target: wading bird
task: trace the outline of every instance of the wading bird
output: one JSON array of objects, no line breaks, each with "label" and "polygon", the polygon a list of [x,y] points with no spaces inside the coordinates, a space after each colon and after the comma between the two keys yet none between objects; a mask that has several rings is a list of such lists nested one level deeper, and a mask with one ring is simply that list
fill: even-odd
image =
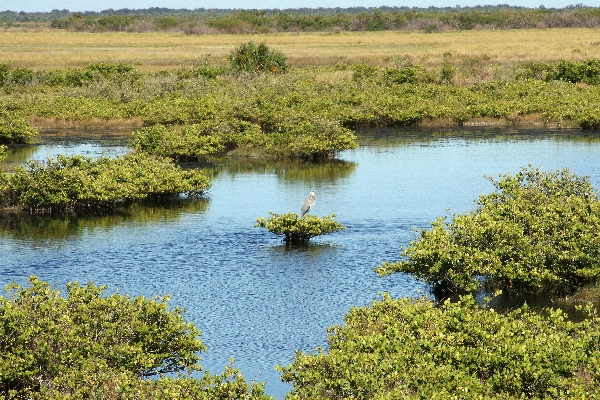
[{"label": "wading bird", "polygon": [[315,204],[316,199],[316,195],[314,191],[310,191],[309,196],[305,198],[301,208],[302,213],[302,217],[303,216],[310,211],[311,207]]}]

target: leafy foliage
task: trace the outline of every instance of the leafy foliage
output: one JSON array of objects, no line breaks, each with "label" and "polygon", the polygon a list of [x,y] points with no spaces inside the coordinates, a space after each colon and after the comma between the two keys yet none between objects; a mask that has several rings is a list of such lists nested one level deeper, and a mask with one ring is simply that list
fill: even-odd
[{"label": "leafy foliage", "polygon": [[343,230],[346,228],[335,220],[335,214],[329,216],[319,217],[311,215],[306,215],[300,218],[296,212],[289,212],[281,215],[271,212],[268,213],[272,216],[267,219],[263,217],[258,219],[254,227],[263,227],[275,234],[280,236],[284,236],[286,243],[291,243],[306,242],[313,237]]},{"label": "leafy foliage", "polygon": [[91,63],[82,68],[74,68],[50,71],[46,74],[42,76],[43,81],[48,84],[54,86],[73,86],[80,87],[92,84],[97,84],[109,80],[119,82],[123,82],[127,81],[134,82],[141,79],[142,75],[139,70],[130,65],[124,64],[115,64]]},{"label": "leafy foliage", "polygon": [[453,291],[469,291],[478,289],[481,284],[480,277],[485,277],[488,285],[501,288],[508,292],[552,292],[561,294],[570,293],[585,284],[597,281],[600,275],[600,203],[588,178],[579,177],[566,169],[557,171],[545,172],[531,166],[523,169],[514,176],[504,175],[497,181],[489,177],[496,190],[490,194],[479,197],[475,211],[461,215],[455,215],[449,224],[442,216],[433,222],[430,229],[421,231],[417,240],[410,243],[401,254],[406,258],[395,263],[385,262],[376,271],[381,275],[399,271],[410,273],[442,289]]},{"label": "leafy foliage", "polygon": [[542,62],[537,63],[533,62],[527,64],[521,68],[518,74],[518,78],[523,79],[540,79],[548,82],[555,80],[576,83],[582,83],[594,85],[600,85],[600,60],[594,59],[578,61],[561,60],[556,64],[550,64]]},{"label": "leafy foliage", "polygon": [[[207,350],[200,338],[200,332],[193,324],[183,321],[183,309],[168,307],[168,296],[149,299],[118,294],[104,295],[106,287],[99,287],[91,283],[82,286],[75,282],[66,284],[66,298],[36,277],[30,277],[30,288],[12,284],[7,287],[8,297],[0,297],[0,392],[8,398],[50,399],[67,398],[138,398],[143,399],[168,398],[230,399],[234,398],[255,399],[265,398],[262,384],[247,385],[238,371],[228,366],[221,376],[206,373],[200,380],[179,374],[201,371],[199,353]],[[178,373],[176,378],[164,377],[168,373]],[[145,381],[144,377],[156,377]]]},{"label": "leafy foliage", "polygon": [[279,53],[270,49],[263,43],[256,45],[253,41],[239,45],[230,55],[230,64],[233,71],[244,72],[263,72],[282,73],[288,71],[288,66],[286,62],[286,57]]},{"label": "leafy foliage", "polygon": [[597,350],[600,337],[600,319],[595,316],[578,323],[570,322],[560,310],[548,310],[546,317],[532,312],[525,307],[505,314],[499,314],[492,309],[479,307],[472,297],[464,297],[458,302],[447,301],[439,307],[428,300],[392,299],[387,295],[380,301],[374,301],[370,307],[352,308],[345,318],[345,325],[330,327],[327,339],[328,347],[326,351],[320,348],[313,354],[297,353],[291,365],[277,368],[282,371],[282,380],[294,385],[288,399],[436,399],[459,398],[468,399],[549,398],[591,398],[600,395],[599,354]]},{"label": "leafy foliage", "polygon": [[200,157],[205,155],[218,153],[224,149],[222,142],[208,126],[196,124],[187,127],[181,130],[174,129],[170,129],[163,125],[157,125],[139,130],[133,133],[132,146],[136,149],[147,153],[165,157],[169,157],[177,161],[190,160],[196,160]]},{"label": "leafy foliage", "polygon": [[10,174],[5,175],[0,183],[1,192],[0,197],[5,207],[20,207],[39,212],[58,210],[81,209],[90,210],[109,207],[119,202],[140,200],[152,197],[177,195],[182,193],[190,195],[199,195],[209,188],[211,182],[201,171],[195,170],[184,171],[167,159],[155,158],[140,154],[132,154],[115,159],[109,158],[94,159],[81,156],[59,156],[44,163],[33,161],[26,168],[20,167]]},{"label": "leafy foliage", "polygon": [[25,118],[20,113],[13,110],[0,109],[0,144],[5,143],[5,144],[18,143],[25,143],[39,132],[32,128]]},{"label": "leafy foliage", "polygon": [[349,129],[341,127],[337,121],[324,120],[308,121],[295,124],[277,124],[275,132],[265,132],[258,124],[232,118],[227,120],[210,120],[180,128],[176,127],[168,128],[162,125],[157,125],[134,132],[132,144],[135,149],[151,154],[168,157],[178,160],[196,160],[206,155],[231,152],[235,150],[238,154],[243,151],[284,158],[294,158],[317,159],[332,158],[338,151],[356,147],[355,136]]}]

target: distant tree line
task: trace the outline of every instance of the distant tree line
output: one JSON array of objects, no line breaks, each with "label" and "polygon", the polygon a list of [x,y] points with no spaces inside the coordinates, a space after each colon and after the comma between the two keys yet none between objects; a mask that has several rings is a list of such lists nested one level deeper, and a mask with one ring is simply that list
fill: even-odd
[{"label": "distant tree line", "polygon": [[430,8],[391,7],[367,8],[363,7],[339,8],[262,9],[238,10],[210,9],[174,9],[162,8],[106,10],[99,12],[71,12],[67,10],[55,10],[44,13],[40,12],[32,13],[8,11],[0,12],[0,27],[26,26],[30,23],[42,23],[55,29],[90,32],[124,31],[129,32],[162,31],[178,31],[188,34],[301,32],[324,31],[372,31],[395,30],[435,32],[451,30],[572,28],[579,27],[591,28],[600,26],[600,8],[584,6],[580,4],[559,9],[540,6],[536,8],[513,7],[506,5],[493,6]]}]

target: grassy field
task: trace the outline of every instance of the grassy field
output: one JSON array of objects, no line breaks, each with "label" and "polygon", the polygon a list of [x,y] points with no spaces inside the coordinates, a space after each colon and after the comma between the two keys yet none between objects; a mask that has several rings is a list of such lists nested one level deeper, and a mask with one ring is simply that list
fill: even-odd
[{"label": "grassy field", "polygon": [[446,60],[467,63],[477,60],[502,66],[508,66],[530,61],[541,61],[552,62],[560,59],[577,60],[600,58],[600,29],[503,30],[462,31],[428,34],[385,31],[381,32],[276,34],[264,35],[186,35],[175,33],[82,33],[43,29],[38,31],[0,30],[0,59],[4,62],[11,62],[15,66],[26,66],[38,69],[52,69],[75,66],[81,66],[94,62],[133,64],[146,71],[166,70],[209,60],[213,63],[226,64],[229,53],[239,44],[250,41],[262,42],[287,56],[291,67],[319,66],[340,63],[364,63],[378,65],[393,64],[396,60],[408,58],[414,62],[429,67],[436,67]]}]

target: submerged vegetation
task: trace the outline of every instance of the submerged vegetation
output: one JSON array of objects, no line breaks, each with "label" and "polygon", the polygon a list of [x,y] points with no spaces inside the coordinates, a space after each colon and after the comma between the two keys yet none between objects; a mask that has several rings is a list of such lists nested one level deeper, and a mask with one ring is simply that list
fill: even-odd
[{"label": "submerged vegetation", "polygon": [[346,229],[343,225],[335,220],[335,215],[321,217],[310,215],[299,217],[297,213],[293,212],[289,212],[281,215],[269,211],[271,218],[258,218],[255,227],[262,227],[267,229],[276,235],[283,236],[286,243],[305,243],[310,239],[317,236],[328,234]]}]

